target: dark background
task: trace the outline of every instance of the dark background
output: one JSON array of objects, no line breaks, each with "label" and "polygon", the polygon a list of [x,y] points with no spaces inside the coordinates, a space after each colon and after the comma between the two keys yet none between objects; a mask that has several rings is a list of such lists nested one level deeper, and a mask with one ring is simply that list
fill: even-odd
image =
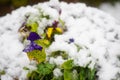
[{"label": "dark background", "polygon": [[[9,13],[13,10],[20,7],[21,6],[31,5],[36,4],[40,2],[48,1],[50,0],[0,0],[0,16],[4,16],[5,14]],[[83,2],[87,4],[88,6],[92,6],[97,7],[102,3],[106,2],[110,3],[114,5],[115,2],[120,1],[120,0],[58,0],[61,1],[65,1],[69,3],[72,2],[76,3],[77,2]]]}]

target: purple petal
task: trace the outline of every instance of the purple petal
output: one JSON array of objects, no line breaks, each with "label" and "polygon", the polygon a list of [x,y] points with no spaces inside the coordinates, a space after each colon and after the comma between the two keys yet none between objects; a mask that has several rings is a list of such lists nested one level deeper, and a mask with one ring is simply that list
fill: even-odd
[{"label": "purple petal", "polygon": [[40,50],[41,52],[42,48],[42,47],[33,42],[31,42],[29,46],[28,44],[27,47],[22,51],[25,52],[30,52],[34,50]]},{"label": "purple petal", "polygon": [[59,13],[60,16],[62,12],[62,11],[60,8]]},{"label": "purple petal", "polygon": [[33,48],[34,46],[35,50],[42,50],[42,47],[33,42],[32,41],[33,45]]},{"label": "purple petal", "polygon": [[74,41],[73,37],[72,39],[71,37],[69,40],[69,43],[73,43]]},{"label": "purple petal", "polygon": [[27,40],[34,41],[42,38],[35,32],[31,32],[28,37]]},{"label": "purple petal", "polygon": [[57,27],[59,22],[58,21],[54,21],[53,23],[53,27],[57,28],[55,27]]},{"label": "purple petal", "polygon": [[30,52],[36,49],[30,44],[31,45],[27,45],[27,47],[22,51],[25,52]]}]

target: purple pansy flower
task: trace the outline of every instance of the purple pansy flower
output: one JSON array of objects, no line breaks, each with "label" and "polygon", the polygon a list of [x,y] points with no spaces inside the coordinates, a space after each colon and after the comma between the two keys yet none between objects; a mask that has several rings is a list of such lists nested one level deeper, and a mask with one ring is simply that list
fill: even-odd
[{"label": "purple pansy flower", "polygon": [[42,50],[42,47],[38,45],[33,41],[37,40],[42,38],[35,32],[31,32],[27,38],[27,40],[30,40],[31,41],[30,44],[26,46],[26,48],[22,51],[26,52],[30,52],[34,50]]},{"label": "purple pansy flower", "polygon": [[34,50],[40,50],[41,52],[42,48],[42,47],[38,45],[34,42],[31,42],[29,46],[28,44],[27,47],[22,51],[25,52],[30,52]]},{"label": "purple pansy flower", "polygon": [[42,38],[35,32],[31,32],[28,37],[27,40],[30,40],[31,42]]},{"label": "purple pansy flower", "polygon": [[74,41],[73,37],[72,39],[71,37],[69,40],[69,43],[73,43]]}]

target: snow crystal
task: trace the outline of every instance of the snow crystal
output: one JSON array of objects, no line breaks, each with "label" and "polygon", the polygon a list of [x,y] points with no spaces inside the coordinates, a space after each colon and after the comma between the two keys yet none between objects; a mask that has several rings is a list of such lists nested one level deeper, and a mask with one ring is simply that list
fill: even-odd
[{"label": "snow crystal", "polygon": [[59,68],[55,68],[53,72],[53,73],[55,76],[56,77],[62,76],[62,73]]}]

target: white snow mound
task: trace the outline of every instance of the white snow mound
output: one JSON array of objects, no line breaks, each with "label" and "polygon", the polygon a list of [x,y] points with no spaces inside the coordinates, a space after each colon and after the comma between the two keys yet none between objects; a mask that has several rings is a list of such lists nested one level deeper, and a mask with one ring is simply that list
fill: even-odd
[{"label": "white snow mound", "polygon": [[[58,6],[60,7],[62,12],[60,18],[64,21],[68,31],[61,35],[55,35],[55,43],[54,41],[50,47],[49,46],[48,52],[59,50],[63,50],[69,53],[69,56],[74,60],[77,65],[83,66],[89,62],[91,60],[92,60],[91,67],[90,65],[91,69],[95,63],[96,64],[100,67],[99,68],[97,73],[99,80],[111,80],[113,79],[120,80],[120,60],[119,62],[120,56],[120,23],[108,14],[95,8],[88,7],[84,4],[80,3],[73,4],[73,3],[68,4],[64,2],[57,2],[49,1],[51,2],[40,3],[34,6],[32,6],[22,7],[12,12],[12,13],[0,18],[0,71],[5,70],[6,74],[5,75],[1,75],[1,80],[15,80],[13,79],[17,78],[20,80],[25,80],[26,78],[27,71],[23,70],[23,67],[26,66],[33,68],[35,67],[31,65],[29,60],[26,54],[22,51],[24,48],[23,44],[20,41],[20,35],[18,32],[18,30],[22,24],[25,20],[25,14],[29,13],[29,12],[33,13],[37,13],[39,7],[42,9],[54,19],[58,19],[58,14],[56,10],[50,8],[50,5]],[[76,41],[74,43],[78,45],[83,47],[78,53],[75,45],[65,43],[70,39],[68,38],[72,38]],[[65,62],[59,57],[56,59],[51,58],[50,60],[51,64],[53,62],[59,65],[61,62]],[[91,54],[92,57],[88,57],[88,54]],[[43,22],[43,25],[45,25],[45,22]]]}]

